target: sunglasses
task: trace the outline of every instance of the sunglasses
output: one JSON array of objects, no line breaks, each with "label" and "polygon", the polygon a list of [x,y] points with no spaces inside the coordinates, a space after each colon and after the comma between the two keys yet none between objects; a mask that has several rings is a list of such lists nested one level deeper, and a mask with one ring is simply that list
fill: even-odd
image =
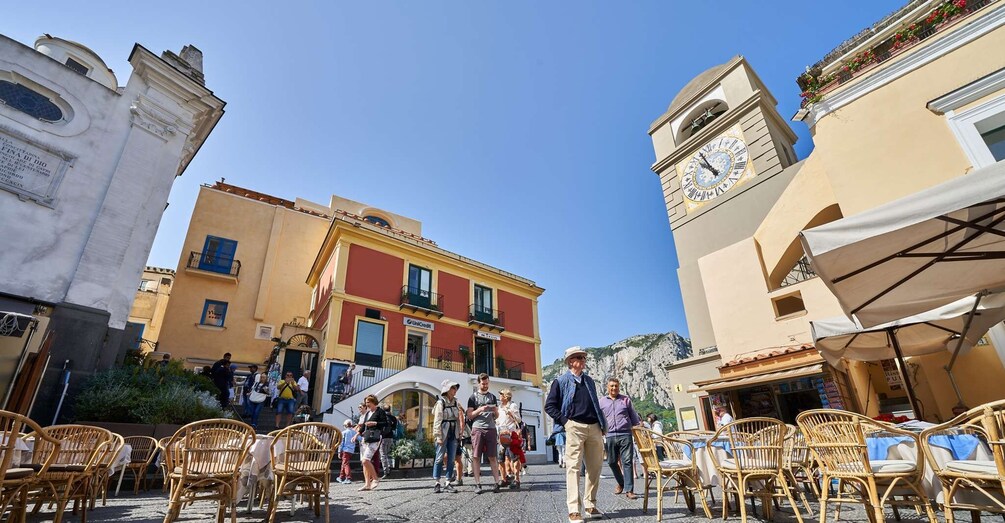
[{"label": "sunglasses", "polygon": [[574,356],[570,357],[570,359],[577,360],[586,360],[586,357],[581,355],[576,355],[578,356]]}]

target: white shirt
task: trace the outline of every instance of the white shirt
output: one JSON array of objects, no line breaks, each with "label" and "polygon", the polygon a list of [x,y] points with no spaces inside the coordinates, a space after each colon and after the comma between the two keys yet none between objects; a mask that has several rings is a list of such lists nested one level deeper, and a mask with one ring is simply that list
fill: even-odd
[{"label": "white shirt", "polygon": [[518,424],[521,420],[518,407],[515,403],[511,402],[504,406],[500,406],[497,413],[497,419],[496,424],[497,428],[500,432],[505,431],[513,432],[517,430]]},{"label": "white shirt", "polygon": [[661,422],[657,420],[653,422],[651,429],[654,433],[662,435],[663,433],[663,427]]},{"label": "white shirt", "polygon": [[724,426],[734,421],[734,418],[727,412],[725,412],[720,416],[719,421],[719,427]]},{"label": "white shirt", "polygon": [[307,393],[309,388],[309,382],[307,378],[303,376],[301,376],[298,381],[298,385],[300,388],[302,392]]}]

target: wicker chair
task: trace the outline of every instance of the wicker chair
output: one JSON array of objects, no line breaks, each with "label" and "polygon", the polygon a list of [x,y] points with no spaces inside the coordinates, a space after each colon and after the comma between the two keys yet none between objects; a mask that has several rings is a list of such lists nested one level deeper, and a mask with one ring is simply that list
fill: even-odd
[{"label": "wicker chair", "polygon": [[167,461],[166,449],[169,442],[173,438],[169,437],[165,437],[157,440],[157,453],[158,457],[156,459],[159,463],[159,467],[162,479],[162,492],[167,492],[170,488],[169,465]]},{"label": "wicker chair", "polygon": [[[861,503],[871,508],[866,512],[872,522],[884,522],[883,509],[888,505],[895,509],[899,506],[925,507],[930,523],[935,523],[935,517],[922,486],[925,459],[919,456],[917,460],[893,459],[870,459],[865,438],[881,436],[911,438],[920,454],[922,450],[916,434],[879,423],[863,415],[845,411],[820,409],[803,412],[796,418],[806,437],[807,443],[820,466],[823,482],[820,500],[820,522],[825,523],[828,503],[856,503]],[[838,479],[839,485],[835,497],[831,498],[829,486],[832,479]]]},{"label": "wicker chair", "polygon": [[131,446],[130,461],[122,467],[119,478],[116,490],[116,496],[118,496],[124,475],[128,471],[132,472],[134,479],[134,495],[138,494],[141,482],[144,483],[144,489],[147,490],[149,486],[145,483],[147,471],[159,448],[159,444],[157,440],[151,437],[145,436],[131,436],[124,438],[125,443]]},{"label": "wicker chair", "polygon": [[[96,427],[80,425],[57,425],[44,428],[29,435],[29,438],[34,438],[31,467],[39,469],[37,481],[33,483],[29,495],[30,500],[36,501],[34,512],[38,512],[44,502],[51,502],[56,504],[56,513],[53,518],[54,523],[61,523],[68,502],[74,500],[74,513],[79,506],[82,510],[81,521],[86,523],[88,502],[92,492],[91,487],[100,458],[106,446],[112,443],[114,438],[110,431]],[[48,469],[43,465],[48,462]]]},{"label": "wicker chair", "polygon": [[819,498],[819,492],[816,482],[816,478],[809,449],[806,443],[805,437],[801,430],[794,426],[788,424],[789,430],[784,441],[783,465],[782,469],[788,483],[799,496],[808,514],[813,516],[813,510],[804,492],[808,489]]},{"label": "wicker chair", "polygon": [[[730,493],[738,497],[741,521],[746,522],[746,497],[762,498],[765,517],[771,517],[772,501],[775,497],[786,497],[797,519],[801,523],[802,518],[782,471],[783,463],[784,440],[787,430],[786,425],[777,419],[754,417],[739,420],[719,428],[710,441],[724,440],[729,442],[731,458],[720,459],[717,452],[709,452],[722,480],[723,497],[727,499]],[[723,501],[723,520],[728,517],[729,504]]]},{"label": "wicker chair", "polygon": [[[706,516],[711,520],[711,512],[704,496],[705,488],[702,484],[694,462],[685,454],[684,449],[689,449],[693,457],[694,450],[690,442],[683,440],[654,435],[652,431],[641,427],[632,427],[632,434],[646,471],[643,506],[643,513],[647,513],[650,485],[655,478],[657,485],[657,520],[662,521],[664,491],[675,491],[683,493],[687,507],[693,513],[696,507],[695,493],[700,500]],[[660,460],[656,450],[656,445],[661,445],[666,459]]]},{"label": "wicker chair", "polygon": [[188,424],[178,430],[165,445],[165,458],[170,486],[168,510],[164,523],[169,523],[177,518],[183,505],[197,501],[210,500],[218,502],[217,521],[221,523],[225,520],[226,508],[230,507],[232,520],[236,522],[236,496],[239,468],[255,438],[254,429],[245,423],[227,419],[211,419]]},{"label": "wicker chair", "polygon": [[333,425],[322,423],[309,422],[292,425],[280,430],[270,445],[270,458],[275,479],[269,507],[269,522],[272,523],[275,519],[279,498],[285,496],[299,496],[307,498],[313,507],[316,517],[321,515],[320,500],[324,497],[324,521],[329,522],[329,488],[332,462],[341,441],[341,432]]},{"label": "wicker chair", "polygon": [[[59,442],[45,434],[40,427],[30,419],[20,414],[0,410],[0,517],[9,512],[9,521],[25,521],[28,491],[32,483],[36,481],[39,474],[45,473],[56,456],[59,446]],[[20,463],[22,449],[17,448],[24,429],[32,431],[41,439],[46,441],[50,452],[40,460],[41,464],[37,469],[30,467],[28,463]]]},{"label": "wicker chair", "polygon": [[113,468],[117,461],[124,445],[124,438],[116,433],[112,433],[112,440],[105,445],[100,453],[91,484],[90,508],[94,509],[98,493],[102,498],[102,506],[107,506],[107,492]]},{"label": "wicker chair", "polygon": [[[941,485],[947,523],[954,523],[953,509],[988,512],[1005,514],[1005,424],[1005,401],[997,401],[976,407],[943,424],[928,428],[920,436],[926,457]],[[952,456],[949,451],[931,443],[932,437],[943,436],[956,437],[961,435],[976,437],[978,446],[973,452],[978,459],[970,460],[968,456]]]}]

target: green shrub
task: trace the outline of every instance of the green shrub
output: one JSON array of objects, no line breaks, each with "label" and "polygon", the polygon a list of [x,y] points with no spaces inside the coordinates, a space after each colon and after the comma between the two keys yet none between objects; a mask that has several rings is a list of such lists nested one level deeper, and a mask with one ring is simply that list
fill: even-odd
[{"label": "green shrub", "polygon": [[74,409],[76,419],[83,421],[159,424],[184,424],[204,419],[227,417],[215,398],[217,389],[207,377],[186,371],[180,362],[174,361],[165,366],[157,362],[152,365],[147,365],[137,359],[129,359],[125,366],[95,374],[76,397]]}]

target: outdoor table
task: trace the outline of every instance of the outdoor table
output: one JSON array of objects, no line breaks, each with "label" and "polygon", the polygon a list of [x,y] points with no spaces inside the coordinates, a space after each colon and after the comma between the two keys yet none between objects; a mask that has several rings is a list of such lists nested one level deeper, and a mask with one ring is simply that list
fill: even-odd
[{"label": "outdoor table", "polygon": [[[945,467],[946,463],[953,460],[962,461],[993,461],[993,456],[990,448],[977,437],[970,434],[936,434],[929,437],[929,447],[931,451],[933,460],[941,467]],[[944,499],[941,484],[935,474],[933,467],[927,466],[925,473],[925,489],[931,500],[942,503]],[[954,496],[956,502],[979,501],[987,502],[981,495],[961,488]]]},{"label": "outdoor table", "polygon": [[[709,438],[699,437],[694,437],[686,439],[694,447],[695,451],[694,456],[689,455],[689,449],[684,447],[684,453],[688,458],[693,460],[703,485],[707,487],[716,486],[720,484],[720,478],[718,472],[715,467],[710,452],[718,452],[718,457],[720,461],[731,456],[730,441],[723,439],[715,440],[709,445]],[[700,449],[705,449],[705,451],[700,451]]]},{"label": "outdoor table", "polygon": [[[15,442],[14,449],[11,460],[11,467],[14,468],[19,467],[21,463],[30,461],[31,449],[27,444],[23,438],[17,438]],[[6,446],[7,442],[7,435],[0,439],[0,445]]]},{"label": "outdoor table", "polygon": [[[274,479],[271,464],[271,456],[270,449],[275,437],[264,435],[257,435],[246,456],[244,461],[241,465],[236,500],[241,500],[246,494],[248,498],[248,511],[252,511],[258,484],[269,485]],[[280,457],[284,453],[281,442],[277,447],[277,452]]]}]

